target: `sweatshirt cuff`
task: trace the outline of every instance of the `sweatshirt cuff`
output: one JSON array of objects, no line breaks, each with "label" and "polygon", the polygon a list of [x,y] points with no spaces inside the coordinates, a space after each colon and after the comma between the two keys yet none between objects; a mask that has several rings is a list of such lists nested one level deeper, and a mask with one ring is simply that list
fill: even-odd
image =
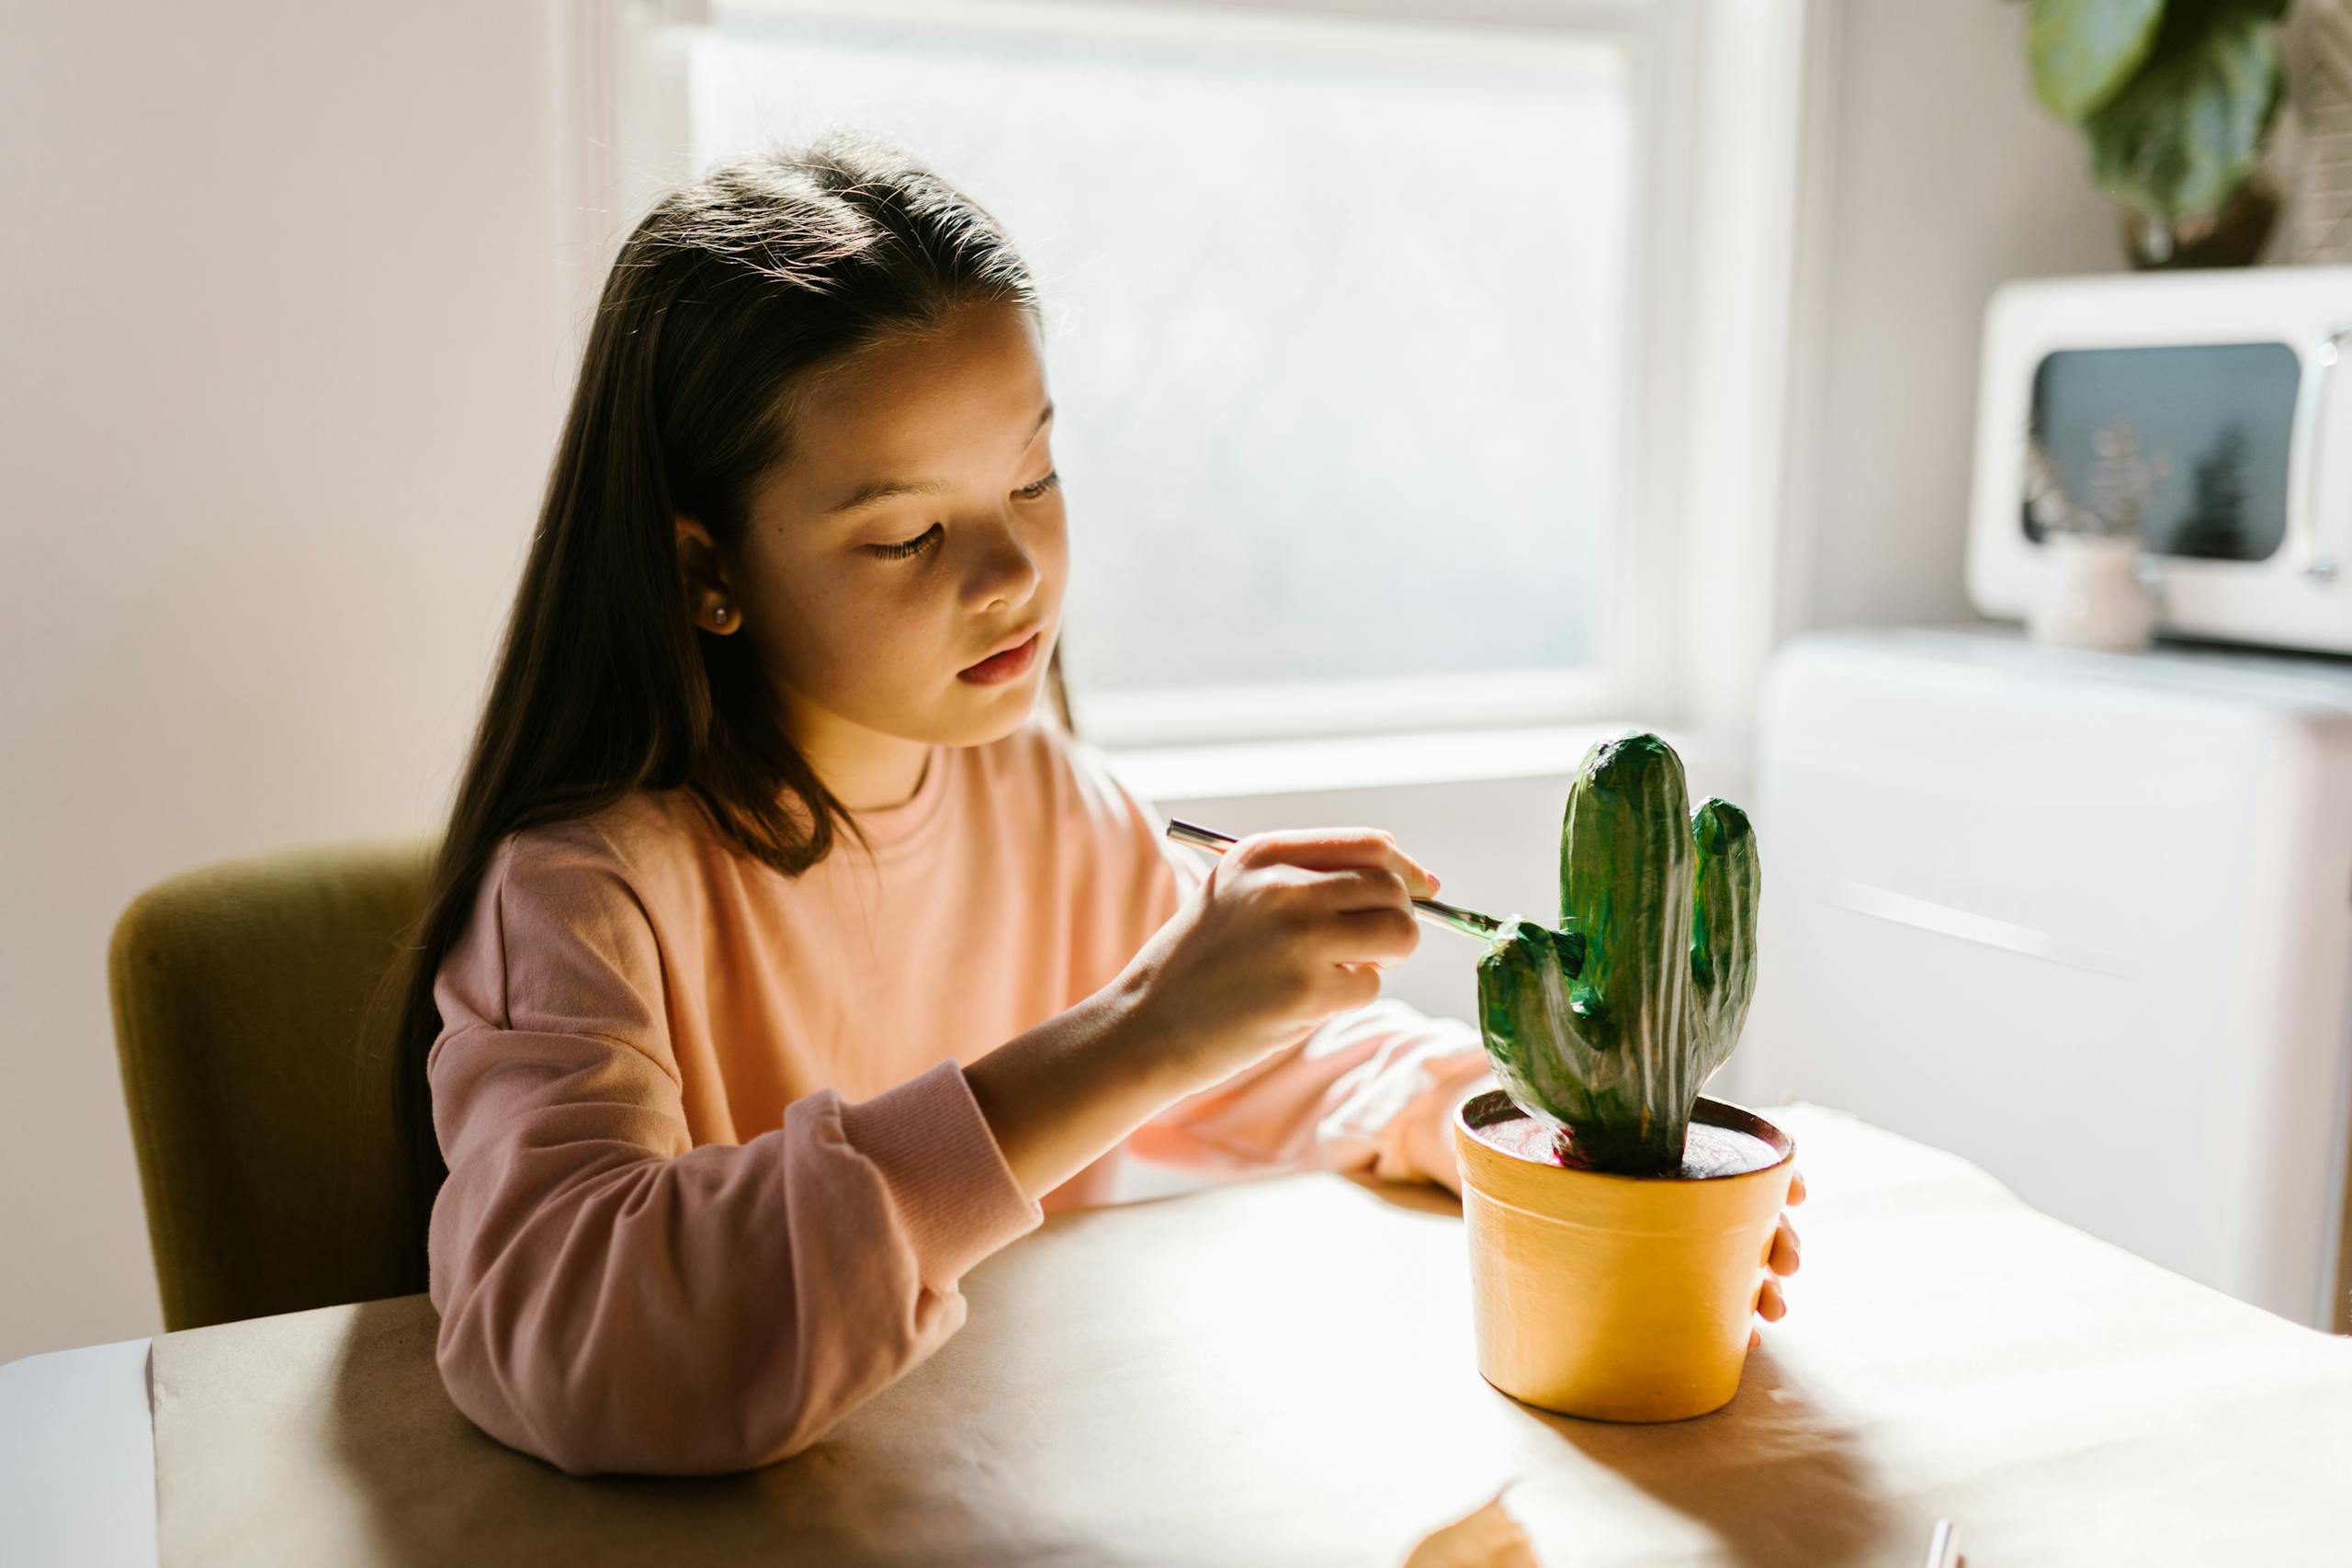
[{"label": "sweatshirt cuff", "polygon": [[845,1140],[877,1168],[888,1188],[926,1286],[949,1289],[975,1264],[1043,1222],[1042,1206],[1023,1194],[987,1123],[958,1063],[951,1059],[865,1102],[842,1107],[841,1122]]}]

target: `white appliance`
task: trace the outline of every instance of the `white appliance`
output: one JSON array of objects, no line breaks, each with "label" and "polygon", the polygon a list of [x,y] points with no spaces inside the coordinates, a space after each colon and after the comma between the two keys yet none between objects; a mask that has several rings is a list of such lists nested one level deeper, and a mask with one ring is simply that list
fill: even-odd
[{"label": "white appliance", "polygon": [[2307,1325],[2352,1331],[2346,1253],[2347,1126],[2352,1126],[2352,660],[2172,649],[2125,656],[2041,648],[2006,628],[1821,634],[1785,646],[1765,683],[1754,814],[1764,860],[1758,993],[1730,1091],[1760,1101],[1792,1096],[1837,1107],[1978,1162],[2034,1206],[2188,1276]]},{"label": "white appliance", "polygon": [[2310,649],[2352,652],[2352,375],[2337,366],[2352,339],[2352,267],[2256,267],[2018,281],[2000,288],[1988,307],[1984,334],[1967,578],[1973,604],[1992,617],[2024,617],[2042,585],[2049,528],[2093,513],[2141,536],[2157,591],[2163,628],[2180,635]]}]

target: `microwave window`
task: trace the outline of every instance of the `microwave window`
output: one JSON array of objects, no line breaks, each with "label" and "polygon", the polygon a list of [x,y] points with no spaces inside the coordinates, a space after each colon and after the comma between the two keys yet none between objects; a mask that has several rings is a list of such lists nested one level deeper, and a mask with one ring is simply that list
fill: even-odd
[{"label": "microwave window", "polygon": [[2045,357],[2035,373],[2021,526],[2036,544],[2057,528],[2137,534],[2152,554],[2254,562],[2274,553],[2285,530],[2289,449],[2300,371],[2298,355],[2285,344],[2269,343],[2059,351]]}]

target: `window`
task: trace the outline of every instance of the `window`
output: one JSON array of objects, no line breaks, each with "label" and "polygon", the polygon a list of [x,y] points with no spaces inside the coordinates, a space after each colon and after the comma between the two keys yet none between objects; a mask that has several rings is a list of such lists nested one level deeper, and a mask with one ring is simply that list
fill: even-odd
[{"label": "window", "polygon": [[1083,726],[1113,742],[1438,721],[1476,710],[1520,722],[1588,708],[1606,682],[1615,546],[1624,525],[1623,389],[1636,144],[1633,64],[1623,38],[1250,10],[976,4],[946,7],[721,6],[688,54],[693,163],[845,124],[887,134],[973,195],[1003,220],[1044,287],[1074,555],[1064,656]]}]

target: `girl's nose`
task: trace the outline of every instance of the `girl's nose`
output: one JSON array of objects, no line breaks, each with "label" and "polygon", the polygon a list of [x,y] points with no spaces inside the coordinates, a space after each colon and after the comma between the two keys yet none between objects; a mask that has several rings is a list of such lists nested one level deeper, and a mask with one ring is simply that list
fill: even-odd
[{"label": "girl's nose", "polygon": [[1024,545],[1015,526],[1008,520],[998,519],[967,530],[967,536],[976,541],[967,585],[967,599],[975,608],[985,609],[998,604],[1019,605],[1033,596],[1043,579],[1034,554]]}]

